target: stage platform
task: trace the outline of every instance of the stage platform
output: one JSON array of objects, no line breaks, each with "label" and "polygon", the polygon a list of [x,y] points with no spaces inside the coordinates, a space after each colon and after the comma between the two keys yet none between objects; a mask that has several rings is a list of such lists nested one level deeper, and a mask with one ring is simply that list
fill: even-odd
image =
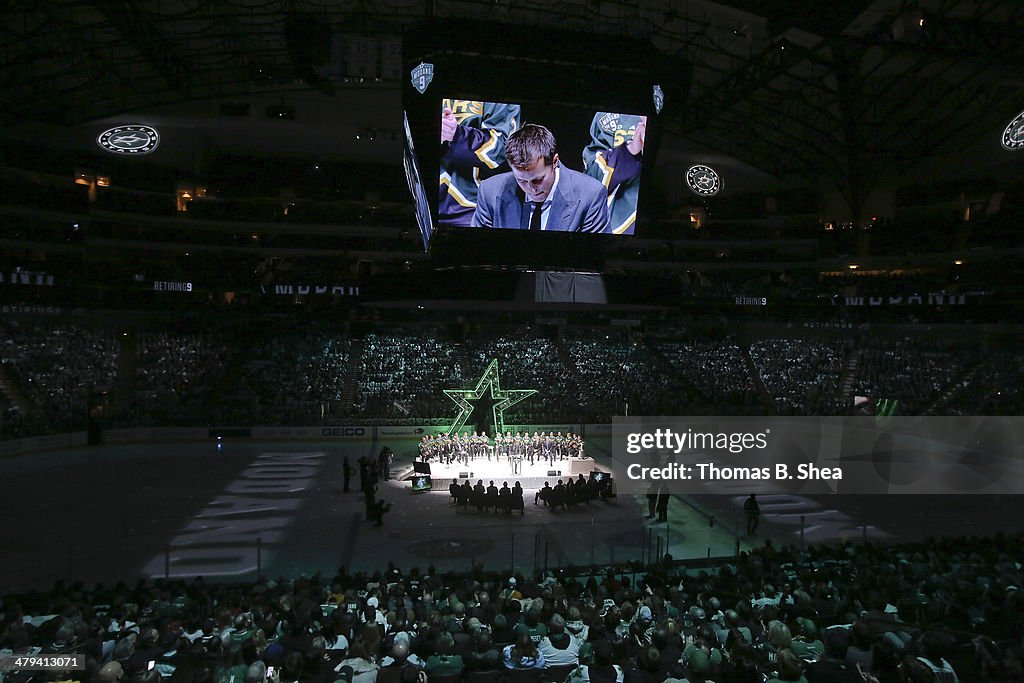
[{"label": "stage platform", "polygon": [[[527,461],[522,462],[518,473],[514,472],[512,464],[506,459],[494,459],[478,458],[466,464],[462,463],[444,464],[436,461],[428,463],[434,489],[447,488],[453,480],[462,481],[468,480],[474,485],[478,480],[482,480],[485,486],[492,480],[500,488],[503,482],[507,482],[511,488],[517,480],[525,490],[542,488],[545,482],[549,482],[553,486],[561,479],[577,478],[581,474],[587,479],[593,471],[608,473],[609,468],[588,457],[555,460],[553,464],[546,461],[531,463]],[[415,472],[414,466],[406,465],[398,474],[398,478],[405,481],[411,480]]]}]

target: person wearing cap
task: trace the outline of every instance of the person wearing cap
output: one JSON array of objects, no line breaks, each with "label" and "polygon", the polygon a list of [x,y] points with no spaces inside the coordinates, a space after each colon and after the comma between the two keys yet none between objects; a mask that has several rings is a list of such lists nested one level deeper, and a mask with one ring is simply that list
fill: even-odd
[{"label": "person wearing cap", "polygon": [[507,583],[507,587],[500,593],[499,598],[506,601],[511,600],[521,600],[523,596],[521,592],[517,589],[517,581],[515,577],[510,577]]},{"label": "person wearing cap", "polygon": [[629,625],[628,630],[628,645],[632,652],[646,648],[652,643],[653,627],[653,614],[651,608],[647,605],[641,605],[637,610],[632,621]]},{"label": "person wearing cap", "polygon": [[725,626],[728,632],[737,631],[747,643],[753,643],[753,634],[751,629],[743,620],[740,615],[736,610],[730,609],[725,612]]},{"label": "person wearing cap", "polygon": [[363,623],[371,622],[386,628],[387,622],[386,618],[379,608],[380,603],[379,599],[376,595],[372,595],[367,600],[365,609],[360,614],[360,621]]},{"label": "person wearing cap", "polygon": [[[681,661],[688,666],[691,674],[699,673],[703,676],[707,675],[711,668],[717,669],[723,663],[723,656],[721,651],[717,646],[717,637],[711,624],[702,624],[698,629],[698,636],[688,636],[682,654]],[[704,681],[703,677],[699,680]]]}]

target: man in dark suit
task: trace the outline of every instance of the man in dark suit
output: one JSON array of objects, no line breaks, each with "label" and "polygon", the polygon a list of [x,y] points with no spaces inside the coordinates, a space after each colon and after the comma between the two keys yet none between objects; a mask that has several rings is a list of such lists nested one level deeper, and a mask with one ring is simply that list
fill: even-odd
[{"label": "man in dark suit", "polygon": [[528,123],[510,135],[506,144],[506,156],[512,170],[481,182],[472,226],[480,227],[532,230],[600,233],[607,228],[609,221],[606,190],[600,182],[586,175],[564,167],[559,160],[554,136],[546,127]]}]

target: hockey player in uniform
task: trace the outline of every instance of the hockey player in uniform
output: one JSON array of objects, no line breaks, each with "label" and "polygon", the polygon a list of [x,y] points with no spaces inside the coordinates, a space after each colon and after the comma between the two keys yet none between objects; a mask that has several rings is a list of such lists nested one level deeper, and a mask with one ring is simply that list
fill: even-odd
[{"label": "hockey player in uniform", "polygon": [[477,438],[477,453],[479,458],[487,457],[489,461],[489,439],[486,434],[486,431],[481,431]]},{"label": "hockey player in uniform", "polygon": [[514,437],[510,430],[506,430],[504,441],[504,446],[503,455],[511,461],[511,459],[514,449]]},{"label": "hockey player in uniform", "polygon": [[500,460],[504,454],[504,438],[503,434],[499,431],[497,431],[494,440],[494,448],[495,460],[501,461]]},{"label": "hockey player in uniform", "polygon": [[529,453],[529,462],[531,466],[540,460],[540,455],[542,448],[541,438],[538,432],[535,431],[532,438]]},{"label": "hockey player in uniform", "polygon": [[583,150],[583,160],[586,173],[602,182],[608,193],[608,207],[611,218],[605,233],[632,235],[634,231],[636,217],[647,117],[609,112],[596,112],[591,125],[591,143]]},{"label": "hockey player in uniform", "polygon": [[505,162],[505,142],[508,136],[518,128],[520,120],[520,105],[453,99],[444,99],[442,103],[441,124],[441,158],[438,225],[447,226],[469,226],[476,207],[479,183],[488,173],[494,171]]}]

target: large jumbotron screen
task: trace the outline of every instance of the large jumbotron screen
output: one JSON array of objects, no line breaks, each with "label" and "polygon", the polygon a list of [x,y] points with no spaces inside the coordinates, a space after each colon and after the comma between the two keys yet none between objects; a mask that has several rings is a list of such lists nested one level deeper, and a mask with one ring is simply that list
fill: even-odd
[{"label": "large jumbotron screen", "polygon": [[641,192],[641,179],[648,117],[642,114],[445,97],[437,105],[440,139],[437,226],[458,228],[623,235],[634,235]]},{"label": "large jumbotron screen", "polygon": [[406,168],[418,170],[418,181],[410,176],[425,244],[446,264],[577,270],[592,262],[599,263],[602,246],[643,232],[648,187],[653,172],[662,107],[673,88],[663,91],[659,83],[672,83],[646,43],[630,42],[625,53],[603,61],[585,53],[594,37],[556,30],[537,30],[536,41],[553,47],[538,58],[519,40],[466,26],[460,28],[434,22],[404,34],[403,57],[409,78],[403,90],[403,106],[408,122]]}]

